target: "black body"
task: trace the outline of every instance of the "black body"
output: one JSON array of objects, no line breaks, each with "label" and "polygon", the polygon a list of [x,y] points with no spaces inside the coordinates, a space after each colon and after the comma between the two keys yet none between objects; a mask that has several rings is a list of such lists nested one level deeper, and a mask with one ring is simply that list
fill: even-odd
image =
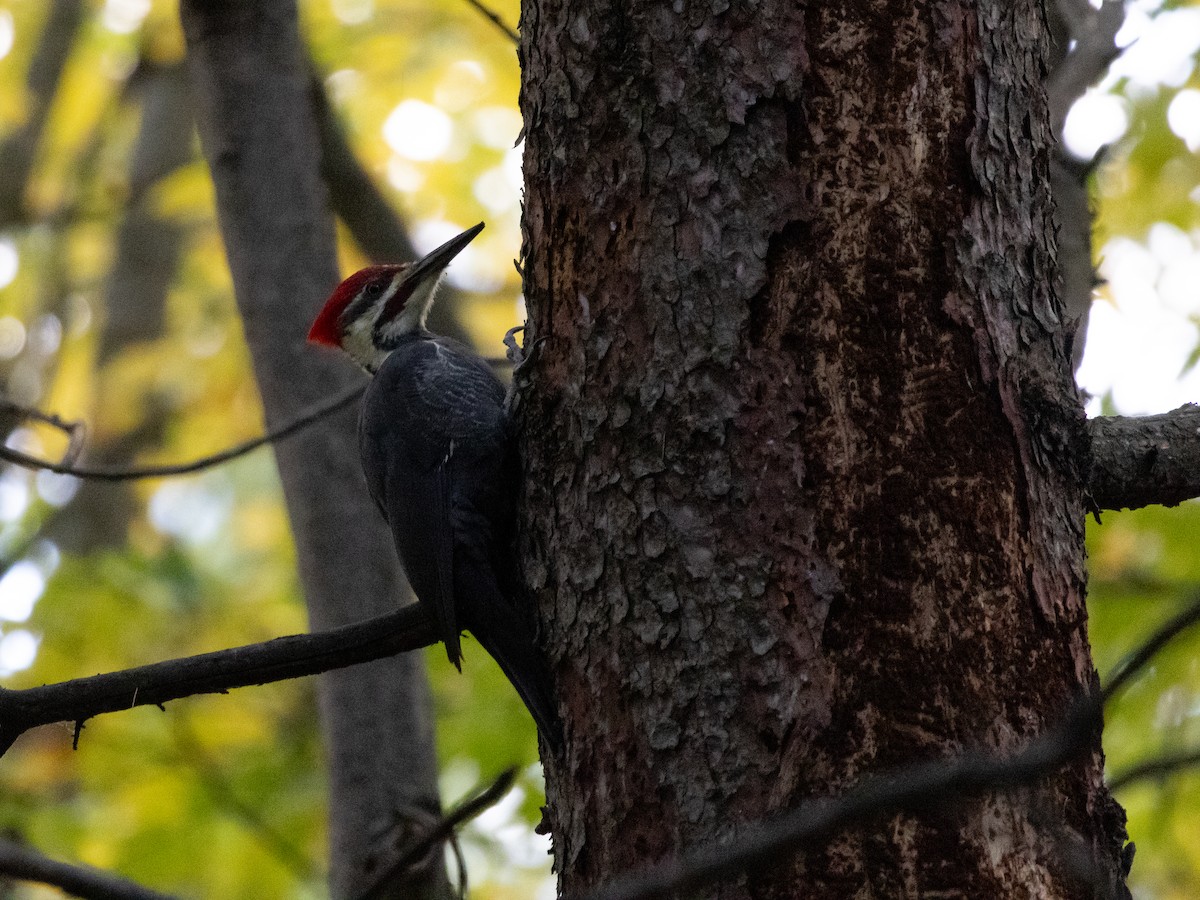
[{"label": "black body", "polygon": [[460,631],[468,629],[496,661],[519,692],[547,741],[556,746],[561,738],[547,669],[537,648],[514,558],[515,495],[519,472],[504,405],[505,388],[484,361],[462,344],[423,331],[401,338],[377,370],[363,400],[359,429],[360,454],[370,493],[390,525],[401,562],[420,603],[433,619],[451,662],[461,668]]}]

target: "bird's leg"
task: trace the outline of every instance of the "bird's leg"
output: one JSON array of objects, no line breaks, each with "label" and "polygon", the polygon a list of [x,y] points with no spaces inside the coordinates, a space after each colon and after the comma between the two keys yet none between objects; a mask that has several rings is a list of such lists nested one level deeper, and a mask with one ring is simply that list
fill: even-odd
[{"label": "bird's leg", "polygon": [[522,367],[527,359],[523,348],[518,342],[516,335],[525,331],[525,325],[518,325],[508,330],[502,340],[506,348],[506,356],[514,368],[514,373]]},{"label": "bird's leg", "polygon": [[546,338],[535,339],[528,352],[518,341],[516,335],[526,331],[524,324],[508,329],[503,340],[507,357],[513,366],[512,379],[506,393],[505,408],[511,411],[515,402],[517,392],[528,383],[528,375],[537,362],[540,354],[540,350]]}]

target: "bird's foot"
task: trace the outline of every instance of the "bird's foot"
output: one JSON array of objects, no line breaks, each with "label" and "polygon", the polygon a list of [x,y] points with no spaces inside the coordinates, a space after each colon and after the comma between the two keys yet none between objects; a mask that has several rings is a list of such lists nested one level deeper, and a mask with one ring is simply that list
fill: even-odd
[{"label": "bird's foot", "polygon": [[512,379],[506,396],[505,407],[511,410],[516,400],[517,393],[528,381],[529,374],[538,361],[542,345],[545,343],[545,337],[535,340],[527,351],[518,341],[516,335],[526,331],[524,324],[508,329],[503,340],[507,357],[513,366]]}]

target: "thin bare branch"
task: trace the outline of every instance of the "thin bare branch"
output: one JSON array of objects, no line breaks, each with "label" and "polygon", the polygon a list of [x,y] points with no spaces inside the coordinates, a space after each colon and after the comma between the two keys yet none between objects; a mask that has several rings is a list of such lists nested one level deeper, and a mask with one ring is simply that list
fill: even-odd
[{"label": "thin bare branch", "polygon": [[146,705],[158,705],[195,694],[224,693],[234,688],[267,683],[338,669],[430,645],[436,639],[425,612],[415,604],[388,614],[323,632],[287,636],[264,642],[59,683],[18,690],[0,689],[0,756],[25,731],[44,724],[74,721],[79,725],[94,716]]},{"label": "thin bare branch", "polygon": [[1108,780],[1109,789],[1115,792],[1137,782],[1161,778],[1177,773],[1184,769],[1200,767],[1200,750],[1192,750],[1167,754],[1147,760],[1134,765]]},{"label": "thin bare branch", "polygon": [[1101,696],[1102,702],[1106,703],[1118,692],[1160,652],[1168,643],[1188,629],[1200,622],[1200,594],[1198,594],[1187,607],[1162,626],[1120,663],[1115,668],[1107,680]]},{"label": "thin bare branch", "polygon": [[[118,468],[80,466],[66,460],[57,463],[37,458],[11,448],[0,446],[0,458],[24,467],[93,480],[108,481],[121,481],[174,476],[194,473],[238,458],[264,445],[285,439],[352,403],[360,397],[366,387],[360,385],[302,415],[285,425],[259,437],[243,442],[218,453],[182,463]],[[26,412],[44,419],[48,414]]]},{"label": "thin bare branch", "polygon": [[1092,437],[1092,463],[1088,479],[1088,489],[1096,507],[1102,510],[1135,509],[1151,505],[1174,506],[1185,500],[1200,496],[1200,405],[1188,404],[1168,413],[1142,417],[1098,417],[1088,422]]},{"label": "thin bare branch", "polygon": [[31,419],[51,426],[64,433],[68,440],[68,446],[59,465],[71,465],[77,460],[83,449],[86,436],[86,427],[83,422],[75,420],[66,420],[55,414],[46,413],[31,407],[17,403],[7,398],[0,398],[0,413],[7,414],[17,421]]},{"label": "thin bare branch", "polygon": [[163,894],[99,869],[54,860],[28,847],[13,841],[0,839],[0,875],[53,886],[72,896],[94,900],[172,900],[171,895]]},{"label": "thin bare branch", "polygon": [[1053,132],[1061,139],[1063,125],[1071,107],[1088,88],[1100,80],[1121,51],[1115,44],[1115,37],[1125,21],[1125,5],[1123,0],[1106,0],[1098,10],[1087,2],[1059,2],[1059,11],[1068,25],[1074,45],[1046,80]]},{"label": "thin bare branch", "polygon": [[466,2],[474,8],[482,15],[490,21],[510,39],[515,44],[519,42],[518,34],[511,28],[492,10],[479,0],[466,0]]},{"label": "thin bare branch", "polygon": [[358,896],[358,900],[377,900],[385,896],[396,875],[409,867],[417,864],[444,841],[452,836],[458,828],[498,802],[511,789],[516,777],[516,770],[511,768],[504,771],[492,784],[461,803],[443,817],[410,846],[403,848],[401,855],[386,867],[367,890]]}]

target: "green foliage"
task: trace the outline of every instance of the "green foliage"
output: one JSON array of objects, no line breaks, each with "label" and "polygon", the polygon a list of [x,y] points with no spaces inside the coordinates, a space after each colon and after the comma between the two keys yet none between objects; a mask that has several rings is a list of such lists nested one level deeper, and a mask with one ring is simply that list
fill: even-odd
[{"label": "green foliage", "polygon": [[[214,216],[212,187],[192,135],[190,161],[167,167],[147,183],[130,160],[152,123],[144,100],[160,71],[182,61],[183,43],[174,3],[155,0],[143,18],[141,4],[114,1],[86,6],[17,207],[0,216],[0,235],[18,254],[16,277],[0,286],[0,370],[5,396],[88,423],[90,453],[112,463],[178,461],[212,452],[261,433],[261,414]],[[0,763],[0,827],[54,856],[101,866],[182,896],[233,898],[325,896],[325,777],[311,679],[105,716],[87,723],[75,752],[69,725],[27,733]],[[71,498],[43,498],[32,475],[8,472],[21,509],[0,515],[0,571],[24,558],[36,559],[48,581],[27,621],[0,621],[0,634],[31,632],[40,642],[32,667],[0,674],[6,687],[23,687],[261,640],[306,629],[290,535],[269,449],[202,475],[123,488],[79,489]],[[466,225],[486,218],[489,228],[473,246],[472,287],[459,316],[489,354],[500,354],[499,338],[517,319],[519,223],[511,150],[519,135],[515,49],[505,37],[462,0],[312,0],[300,10],[313,58],[358,156],[418,235],[430,221]],[[429,654],[450,803],[511,764],[527,768],[537,759],[534,727],[519,700],[487,655],[470,643],[462,677],[436,651]],[[32,121],[38,99],[24,85],[51,4],[29,0],[0,0],[0,33],[10,20],[15,41],[0,61],[0,144]],[[166,294],[113,294],[117,273],[144,287],[120,251],[120,229],[135,216],[147,216],[154,231],[178,233]],[[466,837],[478,897],[530,896],[549,868],[545,856],[510,866],[511,846],[474,831]],[[403,158],[388,145],[382,125],[405,99],[442,109],[450,129],[445,154],[430,160]],[[527,835],[538,818],[542,789],[535,771],[523,772],[523,798],[510,823]],[[39,426],[21,438],[32,451],[54,456],[66,449],[61,434]],[[365,262],[345,233],[341,253],[348,271]],[[516,24],[516,1],[495,3],[499,15]],[[18,336],[5,354],[5,327]],[[133,304],[133,330],[120,304]]]},{"label": "green foliage", "polygon": [[[0,242],[16,250],[20,267],[0,289],[0,372],[6,396],[89,423],[91,447],[141,462],[180,460],[216,450],[260,432],[261,416],[215,222],[208,172],[196,155],[134,195],[130,156],[147,121],[141,97],[151,71],[179,63],[184,48],[172,2],[155,0],[142,18],[139,4],[112,0],[87,6],[17,208],[0,209]],[[89,722],[74,752],[70,726],[44,728],[23,737],[0,763],[0,826],[57,857],[91,863],[185,896],[233,898],[324,896],[324,776],[310,680],[130,711]],[[14,472],[0,473],[0,569],[30,559],[49,580],[28,621],[0,621],[0,638],[27,631],[40,641],[33,666],[2,677],[5,687],[27,686],[260,640],[305,628],[288,528],[269,451],[190,479],[64,496],[59,485]],[[486,352],[498,352],[498,339],[517,318],[518,195],[515,190],[518,72],[512,44],[463,0],[309,0],[301,9],[312,56],[357,154],[410,223],[486,221],[461,318]],[[525,841],[541,800],[533,726],[515,694],[486,654],[468,642],[463,675],[455,674],[439,650],[429,650],[448,803],[512,763],[523,766],[520,808],[502,811],[464,838],[478,897],[530,897],[547,865]],[[1091,634],[1098,668],[1104,673],[1200,585],[1200,504],[1109,515],[1088,530],[1092,565]],[[1199,227],[1200,160],[1167,125],[1166,112],[1180,90],[1200,87],[1195,71],[1184,84],[1146,90],[1123,81],[1113,88],[1128,104],[1130,137],[1113,150],[1097,178],[1097,248],[1114,235],[1142,240],[1152,223],[1169,222],[1185,232]],[[1200,747],[1196,722],[1200,634],[1176,642],[1110,709],[1105,745],[1112,772],[1169,749]],[[1200,882],[1200,846],[1193,838],[1200,806],[1200,777],[1186,773],[1122,792],[1139,852],[1133,874],[1140,897],[1193,897]],[[107,289],[120,265],[118,231],[135,210],[179,233],[178,255],[157,327],[140,333],[114,330],[124,297]],[[50,4],[41,0],[0,0],[0,48],[9,23],[15,40],[0,60],[0,143],[34,121],[39,100],[25,85]],[[386,130],[389,118],[404,100],[440,109],[441,152],[430,160],[392,148],[421,129]],[[40,427],[21,438],[38,453],[62,453],[62,436]],[[517,22],[518,0],[491,4],[510,25]],[[343,233],[345,269],[364,262]]]},{"label": "green foliage", "polygon": [[[1192,501],[1173,509],[1156,508],[1104,514],[1102,525],[1089,524],[1089,551],[1091,559],[1090,630],[1096,664],[1102,675],[1111,671],[1120,659],[1200,591],[1200,559],[1194,551],[1200,544],[1200,503]],[[1138,762],[1163,754],[1200,747],[1200,632],[1192,631],[1175,640],[1155,658],[1153,665],[1116,697],[1106,712],[1105,744],[1108,772],[1116,775]],[[1131,879],[1140,896],[1160,898],[1192,898],[1200,881],[1200,851],[1193,838],[1200,803],[1200,776],[1188,772],[1129,786],[1117,796],[1129,815],[1129,831],[1138,848]]]}]

